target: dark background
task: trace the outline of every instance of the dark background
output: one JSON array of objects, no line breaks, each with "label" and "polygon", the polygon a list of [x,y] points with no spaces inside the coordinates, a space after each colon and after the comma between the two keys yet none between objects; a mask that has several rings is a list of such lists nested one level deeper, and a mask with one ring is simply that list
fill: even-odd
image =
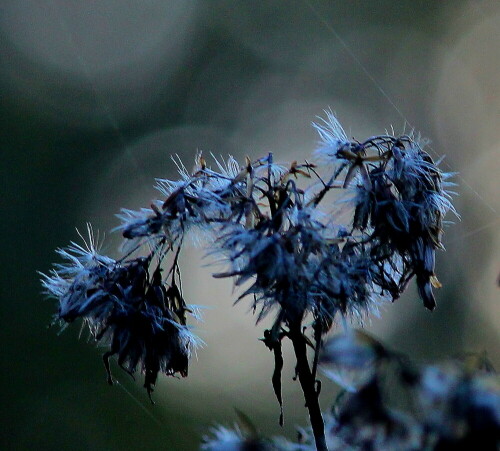
[{"label": "dark background", "polygon": [[[278,434],[278,409],[271,388],[272,357],[258,340],[265,325],[256,326],[245,304],[231,308],[232,284],[211,280],[200,250],[193,246],[184,257],[184,284],[189,301],[210,306],[197,330],[207,345],[193,362],[190,377],[183,380],[161,378],[154,396],[158,404],[152,408],[142,387],[114,369],[120,385],[107,387],[99,351],[74,324],[58,337],[59,327],[47,328],[56,306],[42,295],[37,270],[46,271],[57,258],[53,249],[79,239],[74,227],[84,230],[88,220],[100,231],[108,231],[119,223],[114,216],[121,207],[139,208],[155,197],[153,178],[174,176],[171,154],[180,154],[189,168],[197,148],[215,154],[258,157],[272,150],[279,162],[309,157],[317,138],[310,124],[328,106],[335,110],[349,135],[363,139],[393,126],[398,133],[413,126],[431,140],[435,155],[447,155],[442,169],[459,172],[456,204],[463,221],[449,227],[445,241],[448,251],[439,255],[438,274],[444,286],[437,295],[438,309],[432,314],[424,310],[413,289],[366,326],[389,345],[426,362],[469,350],[486,351],[498,367],[499,310],[496,280],[500,268],[498,155],[500,10],[496,1],[226,1],[122,1],[4,0],[0,5],[0,109],[1,251],[0,294],[1,383],[0,442],[1,449],[75,450],[196,449],[202,434],[218,421],[230,426],[234,418],[233,406],[245,411],[266,434]],[[285,433],[292,437],[294,424],[307,424],[298,384],[292,382],[293,366],[289,351],[285,371]],[[106,251],[116,256],[119,238],[112,233]],[[334,384],[324,392],[323,406],[333,398]]]}]

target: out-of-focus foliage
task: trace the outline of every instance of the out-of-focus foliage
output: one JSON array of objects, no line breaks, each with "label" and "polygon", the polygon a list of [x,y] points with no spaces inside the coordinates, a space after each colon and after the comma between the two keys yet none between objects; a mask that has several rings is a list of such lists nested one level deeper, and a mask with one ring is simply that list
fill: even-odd
[{"label": "out-of-focus foliage", "polygon": [[[359,374],[357,386],[340,393],[329,412],[325,413],[326,438],[329,450],[396,450],[400,451],[468,449],[497,450],[500,443],[500,379],[485,354],[468,354],[436,364],[418,365],[406,356],[396,353],[362,331],[349,329],[333,337],[327,344],[320,360],[329,376],[336,375],[334,380],[344,385],[346,371]],[[248,448],[265,451],[314,451],[316,447],[310,428],[298,429],[298,440],[293,442],[281,437],[265,440],[254,429],[242,428],[237,422],[234,429],[222,427],[214,428],[205,438],[201,449],[214,450],[241,451]]]}]

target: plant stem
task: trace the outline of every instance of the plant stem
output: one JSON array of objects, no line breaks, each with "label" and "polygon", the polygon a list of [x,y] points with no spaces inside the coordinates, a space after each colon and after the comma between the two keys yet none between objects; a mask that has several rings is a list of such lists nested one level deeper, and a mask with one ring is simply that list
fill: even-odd
[{"label": "plant stem", "polygon": [[319,451],[328,451],[325,438],[324,423],[319,403],[319,395],[316,389],[316,381],[312,374],[307,357],[307,352],[306,341],[303,335],[300,322],[290,326],[289,337],[292,341],[297,361],[296,371],[299,379],[308,411],[317,449]]}]

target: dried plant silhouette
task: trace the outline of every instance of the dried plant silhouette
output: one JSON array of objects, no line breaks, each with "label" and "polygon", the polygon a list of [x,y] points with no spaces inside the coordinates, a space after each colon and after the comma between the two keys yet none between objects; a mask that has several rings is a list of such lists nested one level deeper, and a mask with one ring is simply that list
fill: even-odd
[{"label": "dried plant silhouette", "polygon": [[[232,278],[242,291],[236,302],[248,297],[259,322],[265,316],[273,314],[273,326],[264,331],[262,341],[273,353],[275,366],[271,381],[281,410],[280,424],[284,424],[281,382],[283,363],[282,342],[290,339],[295,355],[296,376],[302,389],[311,424],[296,444],[283,439],[261,439],[249,420],[240,412],[240,425],[232,429],[218,427],[204,439],[203,450],[274,449],[295,450],[370,449],[444,449],[455,444],[466,445],[477,440],[478,434],[495,446],[500,420],[499,391],[486,358],[437,366],[418,367],[363,332],[351,330],[349,322],[361,323],[383,303],[396,301],[414,279],[425,309],[433,310],[437,304],[432,290],[441,286],[435,272],[435,251],[444,249],[441,243],[445,214],[455,212],[448,189],[450,173],[443,173],[425,150],[425,143],[413,134],[400,136],[377,135],[360,142],[349,138],[331,111],[314,125],[321,140],[312,158],[279,165],[271,153],[259,159],[247,158],[241,165],[231,157],[224,161],[211,155],[212,164],[200,153],[196,157],[194,170],[189,172],[179,159],[173,159],[179,170],[179,180],[156,180],[161,199],[139,211],[123,210],[119,215],[124,242],[123,257],[116,260],[100,254],[100,246],[89,225],[89,238],[84,246],[75,243],[56,252],[66,261],[41,278],[45,291],[60,302],[55,320],[65,325],[81,318],[97,342],[110,348],[103,357],[109,384],[113,383],[108,359],[116,355],[120,367],[132,376],[137,372],[144,374],[144,385],[150,398],[159,374],[187,376],[189,358],[202,344],[187,319],[200,319],[200,309],[184,300],[178,257],[188,236],[202,243],[214,263],[224,263],[227,270],[213,274],[215,278]],[[318,365],[347,391],[328,414],[321,413]],[[383,384],[389,372],[414,401],[412,412],[403,413],[390,404]],[[337,324],[344,333],[325,342],[325,336]]]}]

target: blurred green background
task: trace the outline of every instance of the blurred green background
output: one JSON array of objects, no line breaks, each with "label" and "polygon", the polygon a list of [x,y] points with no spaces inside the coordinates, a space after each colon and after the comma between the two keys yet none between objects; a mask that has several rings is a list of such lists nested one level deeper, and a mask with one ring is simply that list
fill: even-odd
[{"label": "blurred green background", "polygon": [[[266,434],[279,434],[278,409],[271,387],[272,356],[258,340],[265,325],[256,326],[244,303],[232,308],[232,284],[211,280],[200,250],[193,247],[183,256],[185,295],[190,302],[211,306],[197,330],[206,343],[185,380],[161,378],[154,395],[157,404],[152,408],[142,387],[114,368],[119,385],[108,387],[99,351],[74,324],[58,337],[58,327],[47,329],[56,306],[43,298],[36,270],[48,271],[55,258],[54,249],[78,238],[74,227],[84,230],[87,220],[102,232],[119,224],[114,215],[121,207],[140,208],[156,197],[153,178],[174,176],[171,154],[179,154],[189,166],[197,149],[240,158],[247,154],[257,157],[273,150],[279,162],[308,157],[318,139],[309,123],[327,107],[334,109],[349,135],[362,139],[392,126],[401,133],[406,121],[431,140],[435,154],[446,156],[442,169],[461,172],[456,203],[463,220],[450,227],[444,241],[448,252],[439,256],[438,274],[444,286],[437,295],[438,307],[433,314],[425,311],[413,290],[366,326],[389,345],[425,362],[468,350],[487,351],[493,363],[499,366],[500,310],[496,280],[500,267],[499,213],[500,9],[497,1],[290,1],[100,0],[3,0],[0,7],[0,108],[2,269],[0,286],[1,388],[0,448],[50,450],[192,450],[215,421],[230,425],[234,418],[233,406],[245,411]],[[293,360],[288,348],[284,375],[285,433],[293,438],[294,424],[307,424],[298,383],[292,382]],[[105,250],[116,256],[120,237],[112,234]],[[330,403],[335,389],[332,383],[324,392],[323,405]]]}]

